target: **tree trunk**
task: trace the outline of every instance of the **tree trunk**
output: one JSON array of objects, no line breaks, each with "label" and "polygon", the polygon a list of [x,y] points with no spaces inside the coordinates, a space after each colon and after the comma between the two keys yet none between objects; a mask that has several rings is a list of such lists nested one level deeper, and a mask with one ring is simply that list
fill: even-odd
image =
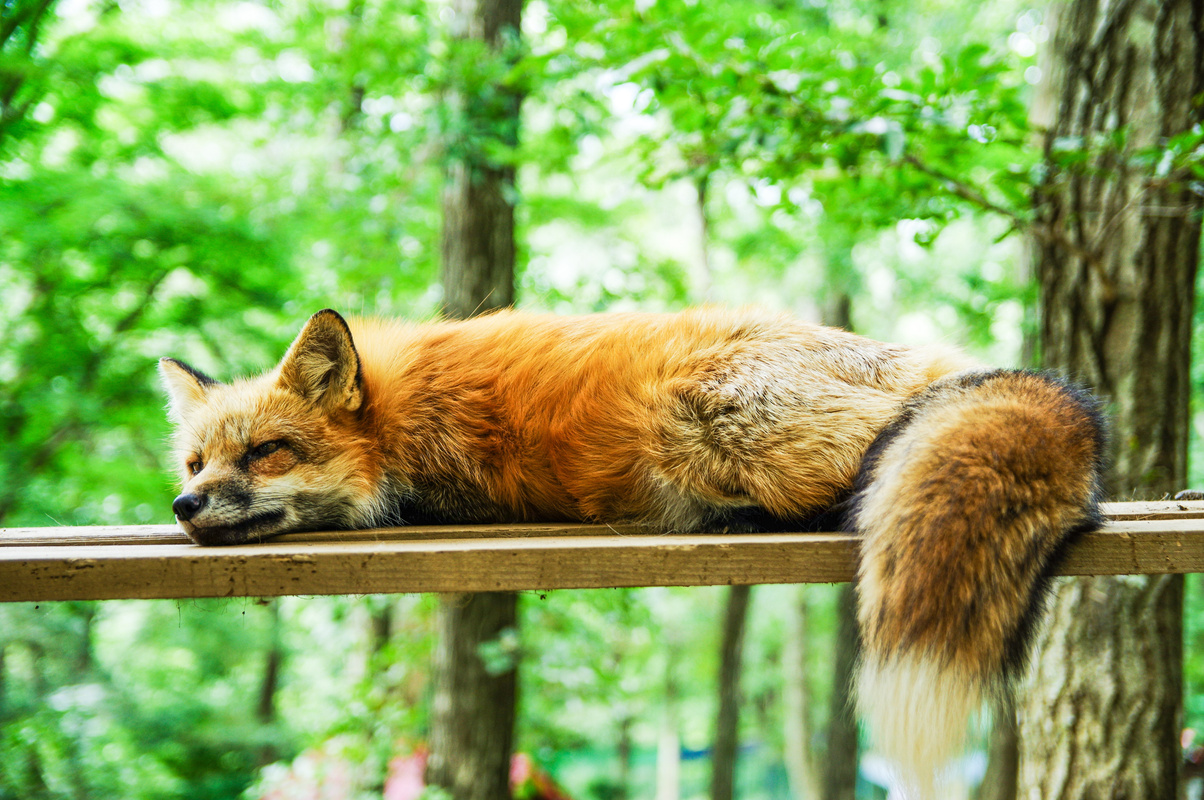
[{"label": "tree trunk", "polygon": [[95,668],[95,658],[93,637],[98,607],[96,602],[80,602],[72,605],[78,617],[78,648],[75,654],[74,673],[76,677],[76,681],[81,683],[90,679]]},{"label": "tree trunk", "polygon": [[1045,800],[1116,797],[1137,800],[1173,800],[1178,797],[1182,649],[1181,638],[1182,581],[1180,576],[1132,576],[1128,578],[1089,578],[1064,581],[1055,593],[1052,620],[1037,641],[1039,656],[1036,671],[1021,702],[1020,797]]},{"label": "tree trunk", "polygon": [[838,608],[838,624],[834,665],[834,672],[827,737],[827,750],[822,777],[822,800],[854,800],[859,752],[858,745],[858,728],[851,699],[852,684],[860,647],[857,623],[856,593],[852,584],[845,584],[839,589]]},{"label": "tree trunk", "polygon": [[515,257],[514,228],[514,207],[508,198],[513,192],[513,168],[475,169],[461,162],[450,167],[443,199],[444,216],[442,262],[442,279],[444,290],[444,313],[451,318],[462,318],[512,305],[514,301],[513,268]]},{"label": "tree trunk", "polygon": [[394,603],[392,597],[386,597],[379,605],[369,606],[369,632],[368,659],[371,666],[381,667],[373,662],[378,659],[379,655],[389,644],[393,636],[394,618]]},{"label": "tree trunk", "polygon": [[[328,46],[332,50],[341,54],[356,50],[356,35],[363,25],[363,14],[366,0],[351,0],[347,8],[344,20],[346,28],[341,30],[338,26],[334,26],[335,36]],[[363,103],[367,91],[361,76],[357,75],[348,88],[343,111],[340,117],[340,134],[344,135],[358,127],[363,113]]]},{"label": "tree trunk", "polygon": [[445,598],[439,609],[438,640],[434,660],[435,689],[426,779],[428,784],[444,787],[455,800],[507,800],[516,704],[517,664],[506,665],[500,669],[482,659],[481,645],[498,639],[503,632],[517,626],[516,595],[509,593],[456,594]]},{"label": "tree trunk", "polygon": [[[859,759],[858,727],[851,696],[856,665],[860,649],[856,592],[852,583],[840,586],[837,604],[838,622],[837,626],[825,758],[823,762],[820,797],[824,800],[854,800]],[[828,266],[830,287],[823,310],[822,322],[826,325],[852,331],[852,299],[848,290],[852,266],[851,251],[842,250],[843,275],[839,275],[834,262],[830,260]]]},{"label": "tree trunk", "polygon": [[818,762],[814,755],[811,707],[812,697],[808,686],[806,662],[809,642],[807,635],[807,585],[794,586],[796,592],[783,649],[783,667],[784,761],[792,797],[808,800],[819,797]]},{"label": "tree trunk", "polygon": [[[514,165],[491,160],[489,142],[511,150],[517,146],[521,95],[510,87],[494,85],[474,96],[463,94],[448,100],[458,107],[462,130],[447,146],[453,157],[448,169],[443,198],[442,273],[445,315],[459,319],[514,304],[514,270],[516,257],[514,205],[516,198]],[[522,0],[456,0],[457,36],[483,41],[502,57],[513,52],[512,44],[519,37]]]},{"label": "tree trunk", "polygon": [[680,791],[681,741],[679,731],[680,722],[678,710],[679,693],[676,673],[679,651],[675,645],[669,644],[666,649],[665,682],[663,709],[657,745],[655,788],[654,800],[680,800]]},{"label": "tree trunk", "polygon": [[[1046,179],[1036,192],[1036,270],[1041,289],[1042,362],[1088,384],[1106,403],[1114,424],[1109,484],[1115,496],[1136,499],[1160,497],[1185,487],[1191,322],[1200,233],[1200,203],[1176,172],[1157,175],[1138,154],[1200,121],[1193,97],[1204,90],[1204,4],[1199,0],[1075,0],[1059,6],[1047,79],[1051,81],[1048,105],[1033,114],[1045,127]],[[1020,704],[1020,796],[1027,798],[1177,798],[1182,670],[1182,577],[1173,576],[1067,579],[1055,588],[1051,623],[1037,641],[1038,662]],[[1067,147],[1081,145],[1086,157],[1077,162],[1062,155]]]},{"label": "tree trunk", "polygon": [[269,725],[276,721],[277,716],[276,701],[284,655],[281,639],[281,625],[279,611],[279,599],[269,601],[267,611],[269,618],[268,647],[265,654],[256,713],[256,717],[260,724]]},{"label": "tree trunk", "polygon": [[708,303],[712,302],[712,292],[714,277],[710,244],[710,237],[712,225],[707,205],[710,185],[711,173],[705,172],[695,178],[694,185],[699,226],[699,243],[698,260],[692,295],[695,302]]},{"label": "tree trunk", "polygon": [[851,297],[847,292],[839,291],[828,295],[821,310],[821,320],[824,325],[852,331],[852,323],[851,316],[852,308]]},{"label": "tree trunk", "polygon": [[[280,619],[279,598],[269,601],[267,611],[269,618],[268,647],[264,657],[256,714],[257,721],[265,727],[273,725],[277,720],[277,700],[285,657],[282,639],[282,624]],[[280,755],[274,741],[265,740],[258,752],[259,764],[265,765],[276,761]]]},{"label": "tree trunk", "polygon": [[[445,596],[439,611],[439,641],[434,660],[435,690],[426,781],[447,789],[454,800],[508,800],[509,774],[516,712],[517,664],[485,664],[481,646],[496,641],[503,632],[517,627],[517,595],[505,593]],[[514,210],[515,190],[513,165],[494,163],[488,156],[492,143],[511,148],[517,145],[520,96],[505,86],[487,86],[475,97],[463,93],[455,98],[463,124],[459,138],[447,142],[453,157],[447,176],[443,200],[442,273],[445,315],[458,319],[511,304],[514,296],[515,253]],[[501,58],[509,57],[520,34],[521,0],[457,0],[454,6],[458,37],[482,41]]]},{"label": "tree trunk", "polygon": [[712,762],[711,800],[733,800],[738,744],[741,663],[744,635],[752,587],[745,585],[730,586],[722,634],[718,688],[718,708]]},{"label": "tree trunk", "polygon": [[1016,800],[1018,791],[1019,742],[1014,703],[1006,702],[995,712],[993,729],[990,736],[987,769],[975,800]]},{"label": "tree trunk", "polygon": [[634,720],[630,715],[625,713],[619,724],[619,733],[617,751],[618,768],[616,778],[616,789],[615,800],[627,800],[632,795],[630,790],[633,743],[631,731]]}]

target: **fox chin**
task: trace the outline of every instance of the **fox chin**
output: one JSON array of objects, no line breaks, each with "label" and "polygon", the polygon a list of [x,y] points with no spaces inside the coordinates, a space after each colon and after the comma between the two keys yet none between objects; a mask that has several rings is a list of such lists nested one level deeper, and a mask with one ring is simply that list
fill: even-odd
[{"label": "fox chin", "polygon": [[768,312],[708,308],[673,314],[614,314],[566,317],[506,311],[467,320],[417,324],[377,319],[346,319],[330,309],[313,314],[274,370],[224,384],[175,359],[161,359],[181,490],[172,507],[182,529],[200,545],[234,545],[288,532],[419,524],[542,521],[631,522],[657,532],[845,529],[860,534],[859,619],[865,645],[857,703],[879,745],[896,763],[902,793],[914,799],[940,796],[934,776],[962,744],[968,715],[1003,690],[1023,666],[1053,568],[1075,534],[1098,526],[1105,433],[1102,418],[1092,397],[1051,374],[984,368],[953,350],[887,344]]}]

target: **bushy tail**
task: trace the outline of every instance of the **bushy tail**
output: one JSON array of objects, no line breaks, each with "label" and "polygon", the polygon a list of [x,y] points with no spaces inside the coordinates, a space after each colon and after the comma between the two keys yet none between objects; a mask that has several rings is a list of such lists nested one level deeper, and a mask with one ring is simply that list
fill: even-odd
[{"label": "bushy tail", "polygon": [[1032,629],[1041,612],[1051,570],[1072,534],[1100,525],[1098,506],[1104,437],[1101,418],[1091,397],[1051,377],[1023,371],[966,372],[938,382],[911,401],[868,450],[852,501],[849,521],[864,538],[858,584],[863,653],[857,684],[858,707],[879,752],[892,762],[906,800],[933,800],[940,771],[961,750],[969,718],[989,698],[1002,692],[1026,659]]}]

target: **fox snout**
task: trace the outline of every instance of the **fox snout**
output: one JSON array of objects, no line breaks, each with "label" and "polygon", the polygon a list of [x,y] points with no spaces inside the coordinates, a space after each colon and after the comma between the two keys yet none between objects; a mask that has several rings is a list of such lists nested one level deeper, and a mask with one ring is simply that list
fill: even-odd
[{"label": "fox snout", "polygon": [[248,487],[224,482],[210,482],[204,486],[186,490],[173,500],[172,510],[182,529],[192,540],[201,545],[229,545],[261,540],[280,532],[288,524],[289,510],[281,503],[268,500]]},{"label": "fox snout", "polygon": [[172,505],[173,512],[177,519],[183,522],[189,521],[204,508],[208,501],[208,496],[203,494],[185,493],[175,498]]}]

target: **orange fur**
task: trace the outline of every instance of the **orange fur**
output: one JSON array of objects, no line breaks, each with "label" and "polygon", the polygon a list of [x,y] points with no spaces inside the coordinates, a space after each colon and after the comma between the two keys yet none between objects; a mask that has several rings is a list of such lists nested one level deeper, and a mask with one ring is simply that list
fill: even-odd
[{"label": "orange fur", "polygon": [[701,524],[702,508],[757,506],[789,519],[828,507],[851,483],[866,447],[904,401],[931,382],[931,374],[967,363],[948,355],[885,345],[775,315],[707,310],[677,315],[635,314],[569,318],[506,312],[468,321],[419,325],[363,320],[350,322],[364,368],[367,424],[390,473],[438,477],[479,490],[499,507],[496,514],[511,519],[631,520],[674,530]]}]

